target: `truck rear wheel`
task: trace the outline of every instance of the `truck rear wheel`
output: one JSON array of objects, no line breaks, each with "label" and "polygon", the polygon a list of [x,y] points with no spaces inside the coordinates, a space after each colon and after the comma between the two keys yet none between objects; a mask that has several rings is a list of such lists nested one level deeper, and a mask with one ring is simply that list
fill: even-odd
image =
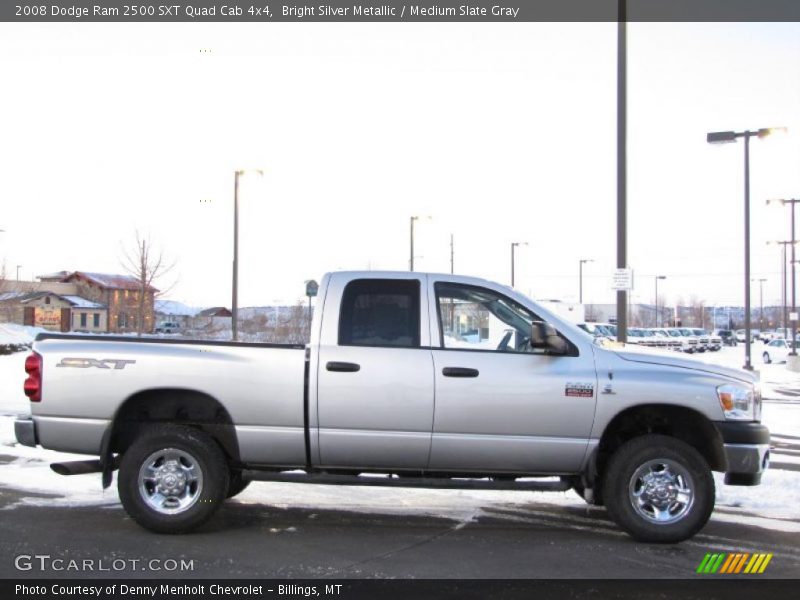
[{"label": "truck rear wheel", "polygon": [[714,482],[709,467],[697,450],[680,440],[668,436],[651,434],[635,438],[622,445],[612,456],[608,463],[604,479],[603,496],[609,515],[622,528],[639,541],[661,543],[674,543],[690,538],[706,524],[713,510],[715,498]]},{"label": "truck rear wheel", "polygon": [[123,455],[119,470],[118,489],[123,506],[129,515],[142,527],[158,533],[185,533],[201,525],[211,517],[226,497],[229,483],[229,470],[223,453],[214,440],[204,433],[189,427],[173,425],[154,425],[145,430],[133,443]]}]

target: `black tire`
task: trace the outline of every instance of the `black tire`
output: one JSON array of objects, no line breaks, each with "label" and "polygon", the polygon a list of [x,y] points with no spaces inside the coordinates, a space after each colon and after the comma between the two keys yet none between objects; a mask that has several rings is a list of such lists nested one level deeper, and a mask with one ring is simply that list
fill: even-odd
[{"label": "black tire", "polygon": [[771,359],[769,354],[768,352],[764,352],[763,355],[763,359],[764,363],[769,364],[771,363]]},{"label": "black tire", "polygon": [[233,498],[242,492],[250,485],[251,481],[243,478],[241,471],[232,469],[230,472],[228,488],[226,496],[227,499]]},{"label": "black tire", "polygon": [[[604,479],[603,495],[609,515],[619,526],[640,542],[675,543],[688,539],[705,526],[714,508],[715,496],[714,482],[709,466],[697,450],[680,440],[668,436],[651,434],[635,438],[622,445],[612,456],[608,463]],[[668,491],[659,488],[658,476],[666,477],[669,473],[678,474],[681,484],[692,491],[692,500],[684,503],[678,501],[660,507],[665,509],[667,521],[661,523],[654,522],[657,503],[663,500],[656,496],[662,492],[669,495]],[[644,480],[637,475],[649,470],[647,465],[655,465],[656,471],[651,490],[656,497],[652,505],[635,500],[634,491],[639,490],[641,499],[646,499],[646,486],[639,486]],[[666,465],[669,470],[658,470]]]},{"label": "black tire", "polygon": [[[208,521],[224,500],[229,486],[229,471],[224,454],[215,441],[205,433],[189,427],[176,425],[153,425],[145,430],[132,444],[123,455],[118,475],[118,489],[123,506],[132,519],[145,528],[158,533],[186,533]],[[148,465],[159,465],[149,472],[159,476],[148,477],[144,468]],[[176,485],[161,494],[158,485]],[[169,478],[169,468],[178,473],[177,477]],[[188,481],[195,477],[194,483],[181,485],[181,481]],[[181,489],[181,494],[169,492]],[[164,498],[163,502],[159,502],[159,497]]]}]

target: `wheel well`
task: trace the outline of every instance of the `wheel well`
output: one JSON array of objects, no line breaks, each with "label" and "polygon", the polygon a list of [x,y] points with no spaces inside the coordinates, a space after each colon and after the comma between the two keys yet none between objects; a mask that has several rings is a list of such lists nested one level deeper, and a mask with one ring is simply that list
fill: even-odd
[{"label": "wheel well", "polygon": [[141,429],[151,423],[161,423],[184,424],[202,430],[213,438],[221,447],[229,460],[238,461],[239,457],[238,442],[232,420],[226,409],[214,398],[207,394],[193,390],[181,389],[154,389],[137,393],[128,398],[119,409],[114,419],[110,436],[109,452],[122,454],[136,438]]},{"label": "wheel well", "polygon": [[595,478],[602,479],[606,463],[615,450],[628,441],[636,437],[652,433],[667,435],[683,441],[696,449],[704,458],[713,471],[725,471],[727,465],[721,436],[710,420],[699,412],[685,407],[670,405],[641,405],[621,411],[607,426],[599,443],[595,464]]}]

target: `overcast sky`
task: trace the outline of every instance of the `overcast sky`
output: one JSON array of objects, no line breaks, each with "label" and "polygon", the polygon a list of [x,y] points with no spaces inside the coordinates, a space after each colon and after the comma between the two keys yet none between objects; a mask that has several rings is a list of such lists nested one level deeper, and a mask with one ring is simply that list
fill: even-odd
[{"label": "overcast sky", "polygon": [[[4,116],[0,142],[0,254],[12,278],[19,264],[22,279],[57,270],[120,272],[120,255],[138,228],[177,263],[174,272],[159,283],[165,288],[178,279],[168,297],[196,306],[230,305],[234,169],[261,168],[264,178],[249,175],[241,182],[240,306],[292,302],[302,297],[304,281],[338,269],[408,269],[410,215],[432,216],[417,223],[416,270],[450,271],[450,233],[455,237],[455,272],[509,282],[511,242],[529,242],[517,252],[517,287],[536,298],[578,299],[578,259],[594,259],[585,268],[584,301],[614,302],[610,279],[616,262],[616,24],[9,24],[0,24],[0,111]],[[765,207],[766,197],[800,197],[800,24],[631,24],[629,40],[629,262],[637,274],[633,301],[653,302],[653,276],[668,276],[659,286],[670,302],[695,294],[709,304],[743,304],[743,143],[710,147],[704,140],[708,131],[787,126],[789,135],[751,142],[753,278],[766,277],[764,303],[780,302],[780,252],[765,241],[788,238],[788,209]]]}]

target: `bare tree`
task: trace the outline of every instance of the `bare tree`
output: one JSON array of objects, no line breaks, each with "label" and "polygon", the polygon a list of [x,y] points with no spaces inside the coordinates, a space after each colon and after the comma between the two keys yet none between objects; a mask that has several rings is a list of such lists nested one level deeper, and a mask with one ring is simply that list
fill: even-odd
[{"label": "bare tree", "polygon": [[705,325],[704,312],[704,300],[700,299],[696,294],[691,294],[689,301],[689,317],[693,327],[702,327]]},{"label": "bare tree", "polygon": [[[145,317],[149,316],[154,320],[154,312],[153,303],[156,296],[161,296],[169,292],[175,286],[174,282],[164,289],[156,290],[154,283],[173,269],[176,263],[166,261],[162,251],[155,248],[149,237],[142,237],[137,229],[135,233],[135,246],[123,250],[122,268],[137,281],[136,309],[136,329],[139,336],[146,330]],[[148,315],[148,308],[152,309],[152,314]]]}]

